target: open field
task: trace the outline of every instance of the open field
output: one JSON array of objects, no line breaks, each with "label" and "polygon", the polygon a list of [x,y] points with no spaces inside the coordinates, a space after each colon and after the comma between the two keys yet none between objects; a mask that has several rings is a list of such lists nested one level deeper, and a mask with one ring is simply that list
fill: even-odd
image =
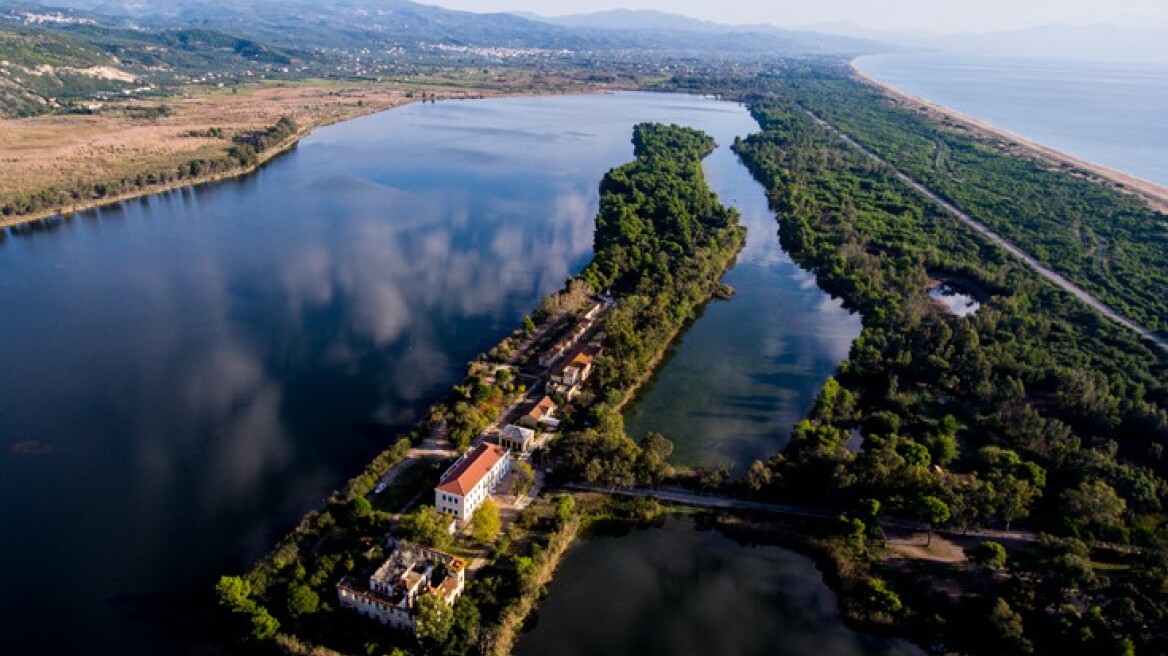
[{"label": "open field", "polygon": [[[152,170],[193,159],[226,152],[233,134],[265,129],[285,115],[308,128],[403,104],[408,100],[403,90],[383,87],[257,86],[234,93],[204,92],[149,103],[140,101],[105,105],[97,114],[48,116],[0,121],[0,195],[29,191],[67,182],[106,179],[142,170]],[[154,108],[165,105],[171,114],[155,118],[138,117],[139,108]],[[225,138],[186,136],[193,131],[204,131],[214,127],[222,128]]]}]

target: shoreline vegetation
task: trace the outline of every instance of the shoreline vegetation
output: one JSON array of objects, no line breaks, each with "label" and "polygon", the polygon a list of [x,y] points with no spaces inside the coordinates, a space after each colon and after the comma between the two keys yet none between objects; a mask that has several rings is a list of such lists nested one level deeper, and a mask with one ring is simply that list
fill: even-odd
[{"label": "shoreline vegetation", "polygon": [[858,77],[910,109],[927,113],[932,119],[952,127],[961,127],[986,141],[997,144],[1016,154],[1035,159],[1056,167],[1070,167],[1091,181],[1105,185],[1117,191],[1133,195],[1148,203],[1155,210],[1168,214],[1168,188],[1140,177],[1065,153],[971,116],[949,107],[907,92],[863,70],[855,58],[848,63],[852,71]]},{"label": "shoreline vegetation", "polygon": [[997,143],[905,107],[876,87],[862,81],[844,64],[811,66],[768,79],[770,93],[780,94],[828,124],[1055,273],[1087,292],[1102,304],[1153,333],[1168,335],[1168,297],[1151,291],[1168,287],[1168,250],[1163,249],[1165,216],[1138,198],[1090,180],[1076,172],[1013,153]]},{"label": "shoreline vegetation", "polygon": [[[53,175],[47,184],[17,187],[0,194],[0,230],[59,218],[69,218],[82,212],[145,197],[251,175],[273,159],[295,148],[301,140],[322,127],[419,102],[545,95],[545,91],[520,85],[445,87],[437,83],[418,87],[385,85],[361,92],[347,87],[305,84],[247,90],[242,96],[284,92],[299,99],[297,110],[279,116],[293,122],[297,130],[276,143],[238,159],[232,153],[239,147],[252,145],[257,135],[275,127],[275,123],[258,129],[226,128],[212,116],[184,121],[186,127],[201,119],[207,125],[199,129],[184,130],[177,127],[169,131],[201,148],[162,164],[155,162],[136,164],[129,159],[135,149],[102,143],[128,128],[111,123],[106,130],[88,135],[66,147],[66,151],[115,151],[113,158],[81,165],[98,165],[122,172],[110,177],[85,181],[69,180]],[[169,102],[181,103],[192,100],[175,97],[150,106],[129,104],[117,112],[144,114],[142,129],[159,130],[157,122],[173,113]],[[566,82],[550,92],[556,94],[601,93],[614,87],[590,82]],[[0,119],[0,125],[35,125],[58,117]],[[211,104],[240,102],[237,98],[207,96],[194,100]],[[46,149],[43,158],[55,157],[57,153]],[[37,149],[19,145],[21,152]]]},{"label": "shoreline vegetation", "polygon": [[[255,153],[250,161],[237,160],[237,164],[229,164],[226,170],[203,174],[197,174],[171,181],[149,183],[133,191],[91,198],[71,200],[67,204],[13,215],[0,214],[0,229],[9,228],[51,219],[57,217],[66,218],[85,211],[102,208],[140,198],[162,194],[182,189],[219,182],[249,175],[255,172],[271,160],[294,149],[303,138],[324,124],[306,127],[292,125],[294,132],[269,148]],[[53,189],[43,191],[56,195],[60,193],[72,193]],[[186,165],[190,166],[197,160],[193,160]]]},{"label": "shoreline vegetation", "polygon": [[[553,440],[550,457],[558,477],[649,484],[673,473],[666,460],[673,446],[657,434],[637,445],[624,432],[618,401],[635,391],[699,308],[724,290],[720,280],[746,242],[737,212],[722,205],[706,184],[701,162],[717,145],[706,134],[676,125],[642,124],[634,129],[635,160],[610,171],[602,181],[593,260],[559,292],[550,296],[527,324],[471,364],[469,376],[412,429],[302,521],[244,576],[222,576],[217,587],[223,630],[235,649],[318,655],[339,654],[508,654],[576,536],[597,520],[644,522],[659,516],[661,505],[649,499],[622,500],[584,493],[544,495],[522,510],[501,535],[485,540],[463,536],[452,539],[426,498],[435,480],[401,475],[380,495],[371,494],[378,482],[428,436],[445,435],[463,448],[523,392],[501,373],[518,359],[521,365],[536,358],[538,340],[517,353],[522,338],[585,308],[593,290],[605,290],[616,302],[602,321],[604,355],[597,359],[595,372],[564,414],[561,436]],[[366,573],[387,555],[383,538],[390,533],[482,562],[438,632],[425,631],[417,640],[336,608],[334,586],[339,575]],[[404,496],[423,499],[413,513],[381,506],[401,485],[410,486]],[[544,341],[553,341],[556,331],[543,331]]]},{"label": "shoreline vegetation", "polygon": [[[853,91],[847,80],[819,71],[754,82],[748,103],[762,131],[736,143],[735,150],[767,190],[777,215],[783,247],[800,266],[815,273],[818,285],[864,316],[864,330],[782,452],[752,466],[752,487],[761,498],[838,510],[842,515],[831,542],[829,578],[840,583],[841,604],[850,618],[864,626],[874,623],[942,653],[1163,653],[1168,645],[1163,628],[1168,608],[1162,592],[1168,579],[1168,531],[1163,520],[1168,491],[1168,391],[1163,374],[1168,364],[1161,353],[1108,323],[929,202],[895,175],[806,114],[804,105],[836,101],[837,112],[850,112],[853,129],[887,137],[886,148],[901,148],[899,119],[865,104],[885,101]],[[972,544],[942,562],[909,555],[883,534],[880,517],[918,518],[922,527],[995,527],[1033,532],[1036,542]],[[971,281],[987,295],[978,311],[964,317],[949,315],[927,299],[928,283],[939,274]],[[970,178],[998,161],[990,158],[967,165]]]},{"label": "shoreline vegetation", "polygon": [[[679,475],[666,463],[673,446],[659,434],[636,444],[624,434],[619,409],[644,382],[699,305],[721,295],[718,280],[741,248],[741,231],[705,189],[699,162],[713,145],[677,126],[636,131],[637,160],[605,176],[594,258],[576,280],[592,291],[610,291],[622,301],[605,320],[605,355],[550,455],[558,477],[625,486],[671,482],[839,510],[835,526],[718,515],[715,522],[750,539],[771,539],[815,558],[852,626],[962,653],[1154,653],[1168,648],[1168,605],[1160,601],[1168,567],[1168,457],[1168,397],[1161,354],[1111,326],[912,193],[883,169],[833,138],[796,109],[801,103],[842,98],[860,105],[884,101],[837,87],[815,88],[799,70],[780,75],[704,84],[704,90],[746,101],[762,129],[735,144],[735,150],[771,195],[784,248],[828,290],[864,316],[865,330],[783,452],[751,465],[745,481],[730,483],[722,470]],[[512,358],[519,331],[473,365],[471,375],[422,421],[302,522],[244,577],[224,577],[218,589],[230,635],[276,640],[286,654],[358,653],[381,648],[395,656],[420,648],[426,654],[507,653],[572,538],[592,521],[614,518],[642,523],[660,515],[661,505],[651,500],[617,501],[579,493],[539,499],[492,544],[458,544],[453,549],[488,561],[457,606],[445,641],[402,639],[332,608],[335,575],[367,568],[384,556],[379,539],[395,525],[396,511],[367,506],[376,482],[429,434],[443,430],[461,446],[494,419],[516,392],[484,374]],[[1040,533],[1037,544],[972,545],[951,564],[894,557],[880,516],[919,517],[922,527],[1017,526]],[[927,298],[928,281],[939,274],[973,281],[986,297],[979,311],[967,317],[948,316]],[[697,211],[673,220],[649,199],[658,191]],[[852,118],[879,135],[887,116],[876,111]],[[289,599],[316,595],[311,613],[292,609]],[[324,636],[336,646],[313,646],[305,636]],[[864,444],[856,451],[844,446],[857,434]],[[648,151],[663,149],[677,158],[653,157]]]}]

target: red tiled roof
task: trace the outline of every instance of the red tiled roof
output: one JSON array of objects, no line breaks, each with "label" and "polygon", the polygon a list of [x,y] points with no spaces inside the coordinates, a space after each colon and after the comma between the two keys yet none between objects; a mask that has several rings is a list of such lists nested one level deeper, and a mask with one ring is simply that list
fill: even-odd
[{"label": "red tiled roof", "polygon": [[556,407],[555,404],[549,397],[545,396],[537,403],[535,403],[526,415],[537,421],[541,420],[555,411]]},{"label": "red tiled roof", "polygon": [[498,462],[507,455],[507,449],[497,445],[484,443],[479,445],[444,476],[436,489],[443,492],[464,496],[469,493]]}]

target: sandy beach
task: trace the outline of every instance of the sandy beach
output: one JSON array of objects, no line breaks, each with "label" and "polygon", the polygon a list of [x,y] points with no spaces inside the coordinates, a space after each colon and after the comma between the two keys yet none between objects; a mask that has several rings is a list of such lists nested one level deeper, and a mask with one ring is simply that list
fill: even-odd
[{"label": "sandy beach", "polygon": [[1037,160],[1054,167],[1065,169],[1119,191],[1139,197],[1157,211],[1168,214],[1168,188],[1164,187],[1129,174],[1068,155],[942,105],[902,91],[860,69],[856,64],[856,60],[852,60],[849,65],[856,76],[881,90],[895,102],[910,109],[925,112],[938,122],[952,129],[968,132],[1004,148],[1010,152]]}]

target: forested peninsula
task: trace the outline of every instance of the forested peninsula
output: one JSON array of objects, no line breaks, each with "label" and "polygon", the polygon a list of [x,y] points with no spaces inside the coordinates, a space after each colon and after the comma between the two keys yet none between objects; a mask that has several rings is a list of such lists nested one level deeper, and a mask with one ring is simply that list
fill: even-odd
[{"label": "forested peninsula", "polygon": [[[715,294],[725,291],[719,281],[743,245],[745,234],[736,211],[722,206],[706,184],[701,162],[717,146],[708,135],[676,125],[640,124],[634,130],[635,161],[609,171],[601,185],[593,261],[560,292],[548,298],[523,327],[472,364],[468,376],[413,429],[328,500],[324,508],[312,512],[262,560],[243,576],[223,576],[216,587],[225,639],[233,650],[311,654],[508,654],[527,615],[535,607],[561,556],[582,528],[597,520],[642,521],[661,512],[656,502],[611,500],[594,495],[543,495],[504,526],[497,524],[452,537],[430,502],[440,463],[423,463],[411,449],[436,435],[473,434],[500,419],[521,390],[505,369],[531,365],[540,350],[539,334],[553,341],[557,324],[574,319],[592,293],[604,292],[613,305],[601,325],[603,352],[585,389],[564,408],[564,426],[549,455],[565,479],[618,479],[629,485],[657,482],[670,471],[667,461],[673,445],[657,434],[637,444],[625,434],[619,407],[645,381],[679,332]],[[367,575],[389,556],[387,536],[411,541],[480,563],[452,608],[428,601],[419,604],[418,637],[394,631],[338,607],[336,585],[341,576]],[[397,467],[403,471],[378,495],[373,487]]]}]

